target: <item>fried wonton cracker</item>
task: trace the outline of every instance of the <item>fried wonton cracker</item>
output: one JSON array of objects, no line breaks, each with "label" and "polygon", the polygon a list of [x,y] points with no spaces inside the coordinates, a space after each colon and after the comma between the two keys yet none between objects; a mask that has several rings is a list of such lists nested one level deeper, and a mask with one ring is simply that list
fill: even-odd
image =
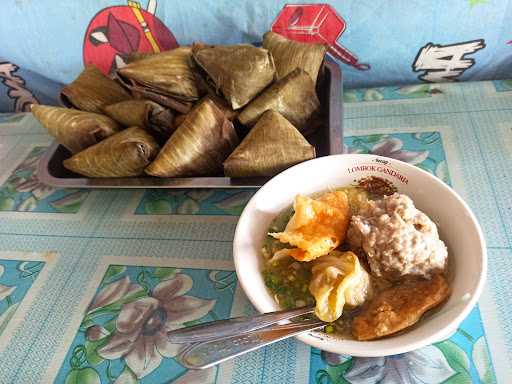
[{"label": "fried wonton cracker", "polygon": [[294,214],[283,232],[268,234],[283,243],[287,243],[297,248],[287,249],[288,254],[299,261],[310,261],[327,254],[336,248],[344,241],[350,219],[351,212],[347,196],[343,191],[336,191],[324,194],[316,199],[298,195],[295,200],[294,205]]}]

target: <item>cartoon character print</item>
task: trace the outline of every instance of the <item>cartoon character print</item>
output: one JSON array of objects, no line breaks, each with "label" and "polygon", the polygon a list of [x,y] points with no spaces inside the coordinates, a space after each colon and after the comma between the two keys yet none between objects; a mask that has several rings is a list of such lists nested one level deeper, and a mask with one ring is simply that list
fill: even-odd
[{"label": "cartoon character print", "polygon": [[39,102],[32,92],[26,88],[26,82],[20,75],[15,73],[19,70],[18,66],[10,62],[0,62],[0,80],[7,88],[7,95],[14,100],[14,108],[15,112],[21,112],[30,111],[30,104],[39,104]]},{"label": "cartoon character print", "polygon": [[330,4],[287,4],[283,8],[274,21],[271,30],[289,39],[303,42],[328,44],[329,48],[328,50],[330,54],[344,63],[353,67],[359,70],[370,70],[370,64],[360,63],[358,57],[337,42],[347,27],[344,20]]},{"label": "cartoon character print", "polygon": [[93,64],[99,68],[103,73],[108,74],[125,65],[126,57],[134,52],[149,53],[156,53],[177,47],[178,43],[172,33],[155,14],[157,5],[156,0],[149,0],[147,8],[142,10],[140,3],[136,1],[128,1],[126,5],[104,8],[95,15],[89,24],[84,37],[83,58],[85,65]]},{"label": "cartoon character print", "polygon": [[476,40],[446,45],[428,43],[420,49],[412,65],[413,72],[422,72],[417,79],[427,82],[432,82],[455,81],[467,70],[475,64],[475,60],[465,56],[472,54],[486,47],[484,39],[478,39]]}]

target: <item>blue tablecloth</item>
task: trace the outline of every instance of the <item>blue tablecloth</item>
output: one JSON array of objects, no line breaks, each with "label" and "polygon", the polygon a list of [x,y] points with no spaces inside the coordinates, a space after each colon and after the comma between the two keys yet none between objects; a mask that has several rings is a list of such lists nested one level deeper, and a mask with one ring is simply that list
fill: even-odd
[{"label": "blue tablecloth", "polygon": [[512,175],[512,81],[494,81],[349,90],[345,94],[345,143],[349,152],[374,153],[407,161],[432,173],[453,187],[464,197],[479,218],[487,241],[489,258],[488,282],[481,300],[451,339],[409,353],[381,358],[356,358],[325,353],[289,339],[204,371],[188,371],[173,359],[179,349],[165,340],[163,330],[180,325],[254,313],[237,282],[231,255],[232,239],[237,217],[255,190],[98,190],[56,189],[40,184],[35,174],[37,161],[51,140],[40,125],[27,114],[0,115],[0,383],[244,383],[495,383],[510,383],[512,376],[512,285]]}]

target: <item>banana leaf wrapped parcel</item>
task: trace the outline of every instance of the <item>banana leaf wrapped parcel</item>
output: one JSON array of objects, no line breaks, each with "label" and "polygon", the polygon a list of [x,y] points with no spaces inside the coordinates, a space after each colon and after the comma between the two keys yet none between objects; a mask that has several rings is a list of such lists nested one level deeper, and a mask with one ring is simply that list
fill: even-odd
[{"label": "banana leaf wrapped parcel", "polygon": [[192,103],[200,98],[202,91],[198,87],[195,80],[195,76],[190,65],[192,52],[191,47],[180,47],[171,50],[152,55],[133,62],[117,70],[117,75],[124,85],[128,88],[135,94],[179,111],[185,113],[192,107]]},{"label": "banana leaf wrapped parcel", "polygon": [[[205,90],[206,96],[212,100],[217,106],[217,107],[223,111],[227,118],[232,121],[236,119],[241,110],[234,110],[231,105],[223,96],[224,95],[218,93],[216,89],[214,84],[211,83],[211,79],[207,79],[204,75],[205,72],[194,62],[195,74],[196,78],[196,82],[200,88]],[[193,45],[197,48],[198,44],[197,43]]]},{"label": "banana leaf wrapped parcel", "polygon": [[229,177],[255,177],[272,176],[298,163],[311,159],[315,157],[315,149],[289,121],[276,111],[268,110],[261,117],[240,144],[224,162],[224,174]]},{"label": "banana leaf wrapped parcel", "polygon": [[299,68],[297,68],[285,77],[268,88],[243,109],[237,118],[242,124],[252,126],[261,116],[266,110],[274,110],[278,112],[300,131],[304,130],[312,114],[319,109],[320,103],[316,93],[315,86],[309,74]]},{"label": "banana leaf wrapped parcel", "polygon": [[134,62],[147,58],[156,54],[157,53],[149,52],[133,52],[129,54],[128,54],[124,60],[125,64],[123,67]]},{"label": "banana leaf wrapped parcel", "polygon": [[64,167],[74,172],[85,176],[94,178],[139,176],[143,174],[145,167],[152,161],[159,151],[159,146],[152,136],[147,133],[144,129],[137,127],[130,127],[72,156],[72,157],[63,161]]},{"label": "banana leaf wrapped parcel", "polygon": [[213,175],[222,173],[222,163],[238,144],[238,138],[233,125],[211,99],[205,98],[192,110],[186,116],[184,120],[166,143],[154,161],[146,169],[146,174],[162,177],[175,177]]},{"label": "banana leaf wrapped parcel", "polygon": [[[61,91],[61,100],[68,108],[33,106],[33,114],[63,146],[73,153],[63,163],[64,167],[85,177],[102,178],[152,176],[166,178],[210,177],[215,178],[223,176],[237,178],[272,176],[293,165],[316,156],[315,147],[322,155],[328,152],[324,135],[334,136],[325,126],[336,111],[321,107],[320,102],[329,97],[323,85],[329,86],[329,76],[319,76],[328,45],[292,41],[273,32],[266,32],[261,47],[249,44],[207,45],[199,42],[161,52],[133,52],[117,60],[113,79],[89,64],[78,77]],[[55,158],[64,154],[55,145]],[[182,184],[178,179],[168,184]],[[198,184],[210,182],[198,180]]]},{"label": "banana leaf wrapped parcel", "polygon": [[263,35],[263,47],[271,52],[275,63],[278,79],[282,79],[296,68],[300,68],[307,72],[311,77],[314,83],[316,84],[319,71],[323,62],[325,54],[327,50],[327,45],[315,43],[304,43],[290,40],[274,32],[269,31]]},{"label": "banana leaf wrapped parcel", "polygon": [[40,105],[33,104],[31,108],[32,115],[48,130],[49,134],[56,138],[57,142],[65,147],[72,153],[76,153],[88,147],[97,143],[123,129],[117,122],[106,116],[94,113],[59,107]]},{"label": "banana leaf wrapped parcel", "polygon": [[122,87],[117,81],[113,80],[106,76],[97,68],[93,65],[88,65],[74,81],[61,90],[60,97],[62,104],[67,107],[72,107],[80,110],[97,113],[102,113],[104,106],[133,98],[129,92]]},{"label": "banana leaf wrapped parcel", "polygon": [[180,126],[184,121],[187,115],[188,114],[179,114],[177,115],[176,115],[173,121],[173,125],[176,127]]},{"label": "banana leaf wrapped parcel", "polygon": [[265,49],[246,44],[222,46],[206,46],[202,44],[196,44],[192,47],[194,60],[206,73],[209,79],[213,84],[216,90],[220,90],[223,95],[231,106],[233,110],[237,110],[247,104],[257,95],[271,83],[275,80],[275,67],[272,57],[269,52]]},{"label": "banana leaf wrapped parcel", "polygon": [[127,127],[137,126],[145,129],[150,133],[162,140],[166,141],[170,137],[174,130],[174,113],[169,109],[165,108],[150,100],[136,99],[132,99],[107,106],[103,109],[107,115],[121,124]]}]

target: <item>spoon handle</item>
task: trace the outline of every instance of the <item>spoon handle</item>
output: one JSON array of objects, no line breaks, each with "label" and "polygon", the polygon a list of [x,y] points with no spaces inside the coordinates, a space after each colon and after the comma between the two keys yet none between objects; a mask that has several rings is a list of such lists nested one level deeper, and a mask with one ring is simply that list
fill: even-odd
[{"label": "spoon handle", "polygon": [[250,317],[239,317],[225,320],[221,320],[209,322],[168,332],[167,335],[170,342],[178,344],[187,343],[193,343],[233,336],[249,332],[269,326],[280,321],[290,319],[295,317],[313,312],[314,307],[302,307],[295,309],[268,313]]},{"label": "spoon handle", "polygon": [[325,323],[318,320],[309,320],[304,322],[279,325],[257,330],[253,332],[224,338],[222,339],[216,339],[199,343],[193,344],[186,348],[178,355],[177,360],[185,367],[191,369],[205,369],[230,359],[241,355],[272,343],[309,331],[324,327]]}]

